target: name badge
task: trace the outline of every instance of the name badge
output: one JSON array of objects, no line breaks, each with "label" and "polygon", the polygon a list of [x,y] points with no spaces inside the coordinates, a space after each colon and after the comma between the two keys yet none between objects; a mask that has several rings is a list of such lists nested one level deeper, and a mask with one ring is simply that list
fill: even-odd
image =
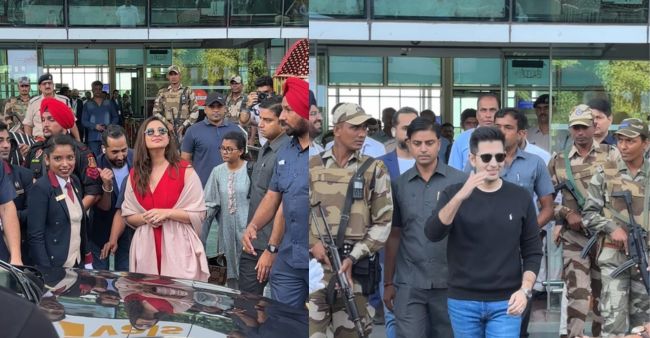
[{"label": "name badge", "polygon": [[61,194],[61,195],[55,197],[57,198],[55,198],[57,202],[61,201],[65,199],[65,195]]}]

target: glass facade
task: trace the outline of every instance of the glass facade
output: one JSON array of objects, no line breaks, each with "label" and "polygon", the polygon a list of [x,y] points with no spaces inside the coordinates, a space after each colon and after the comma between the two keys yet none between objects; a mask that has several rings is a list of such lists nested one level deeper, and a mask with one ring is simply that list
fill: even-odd
[{"label": "glass facade", "polygon": [[[69,0],[69,26],[74,27],[98,26],[121,27],[130,28],[146,26],[147,0],[121,0],[105,1]],[[96,15],[101,12],[104,15]]]},{"label": "glass facade", "polygon": [[[501,52],[501,57],[481,58],[447,56],[438,58],[428,57],[359,56],[359,50],[355,50],[355,56],[328,55],[328,47],[319,46],[314,52],[313,62],[317,67],[317,72],[313,77],[317,97],[325,98],[318,104],[325,113],[338,102],[353,102],[361,104],[368,112],[376,117],[386,107],[398,108],[409,105],[419,110],[429,108],[442,116],[442,122],[451,122],[460,133],[460,113],[467,108],[476,108],[476,100],[481,93],[491,92],[501,96],[504,107],[515,107],[527,114],[531,128],[538,124],[533,104],[539,95],[553,93],[553,104],[551,111],[551,150],[561,149],[566,143],[568,132],[568,115],[573,107],[594,98],[603,98],[612,102],[613,128],[624,118],[635,117],[646,120],[650,114],[650,57],[647,52],[632,56],[624,50],[637,50],[648,47],[635,45],[624,48],[618,47],[620,54],[607,55],[595,53],[593,48],[536,48],[522,49],[515,52]],[[605,46],[606,51],[614,48]],[[342,52],[337,46],[336,53]],[[536,56],[520,56],[527,54]]]},{"label": "glass facade", "polygon": [[573,0],[551,1],[525,0],[516,0],[513,12],[513,21],[544,22],[592,23],[628,23],[647,24],[648,20],[648,0]]},{"label": "glass facade", "polygon": [[0,26],[90,27],[114,27],[131,28],[154,27],[222,27],[281,26],[306,27],[308,23],[308,0],[270,0],[260,1],[238,0],[73,0],[8,0],[0,2]]},{"label": "glass facade", "polygon": [[0,3],[0,25],[27,26],[35,26],[58,27],[65,25],[64,4],[64,0],[39,0],[31,1],[23,0],[11,1],[7,0]]},{"label": "glass facade", "polygon": [[374,0],[374,8],[373,17],[377,19],[420,19],[427,20],[431,19],[450,20],[477,20],[504,21],[508,19],[507,1],[501,0],[418,0],[397,2],[389,0]]},{"label": "glass facade", "polygon": [[167,86],[166,71],[171,64],[177,65],[181,68],[182,83],[191,86],[197,97],[204,99],[210,91],[218,91],[227,94],[230,89],[228,83],[231,76],[238,75],[242,77],[245,93],[254,90],[254,82],[257,77],[273,73],[274,65],[278,65],[284,53],[272,53],[274,49],[285,50],[289,40],[266,40],[241,48],[220,49],[214,48],[145,48],[141,47],[123,48],[54,48],[46,47],[30,49],[0,49],[0,110],[4,107],[6,98],[18,95],[18,79],[23,76],[28,76],[32,82],[32,95],[38,95],[38,90],[36,82],[39,75],[45,72],[51,72],[57,92],[63,86],[78,90],[82,96],[91,89],[91,83],[96,80],[102,81],[107,91],[118,90],[121,95],[127,94],[130,112],[134,118],[142,118],[150,112],[159,89]]},{"label": "glass facade", "polygon": [[[310,19],[347,18],[363,18],[395,20],[475,21],[490,21],[577,23],[617,23],[648,24],[648,0],[557,0],[553,1],[523,0],[421,0],[404,1],[378,0],[365,1],[361,0],[342,0],[338,1],[312,0],[310,4]],[[369,4],[370,10],[365,7]]]}]

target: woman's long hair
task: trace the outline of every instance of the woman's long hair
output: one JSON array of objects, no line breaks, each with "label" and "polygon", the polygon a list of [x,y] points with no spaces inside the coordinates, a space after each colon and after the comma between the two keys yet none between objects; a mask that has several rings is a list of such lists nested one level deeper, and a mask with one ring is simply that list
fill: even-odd
[{"label": "woman's long hair", "polygon": [[[133,168],[137,191],[140,195],[144,196],[146,193],[149,185],[150,177],[152,170],[152,163],[148,148],[146,147],[145,132],[149,124],[153,121],[160,121],[167,129],[167,124],[158,117],[152,116],[144,121],[140,127],[136,136],[136,140],[134,150]],[[165,158],[169,162],[171,167],[178,173],[178,165],[181,160],[176,141],[172,139],[173,135],[173,131],[170,129],[167,135],[169,139],[168,145],[166,147],[164,153]]]}]

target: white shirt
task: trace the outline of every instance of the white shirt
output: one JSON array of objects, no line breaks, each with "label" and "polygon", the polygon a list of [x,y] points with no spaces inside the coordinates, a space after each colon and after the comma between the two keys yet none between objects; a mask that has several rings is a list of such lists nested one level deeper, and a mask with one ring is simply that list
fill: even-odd
[{"label": "white shirt", "polygon": [[132,5],[126,6],[128,5],[121,5],[116,11],[116,15],[120,23],[120,27],[135,27],[139,20],[139,15],[137,7]]},{"label": "white shirt", "polygon": [[[375,140],[370,137],[366,137],[363,145],[361,149],[361,154],[375,158],[381,157],[386,154],[385,146],[380,142]],[[327,150],[331,149],[334,141],[330,141],[330,142],[326,144],[325,149]]]}]

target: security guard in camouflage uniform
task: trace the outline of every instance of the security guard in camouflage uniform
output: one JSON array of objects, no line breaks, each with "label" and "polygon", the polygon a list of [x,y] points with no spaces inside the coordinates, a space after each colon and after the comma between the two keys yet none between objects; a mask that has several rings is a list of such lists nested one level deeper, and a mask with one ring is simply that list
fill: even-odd
[{"label": "security guard in camouflage uniform", "polygon": [[602,324],[598,309],[598,302],[601,288],[600,271],[596,263],[596,250],[591,250],[591,255],[585,258],[581,258],[581,252],[588,240],[585,234],[580,213],[587,195],[588,184],[597,167],[608,161],[614,161],[620,156],[618,150],[611,145],[599,144],[593,138],[594,131],[593,116],[590,108],[585,105],[578,105],[572,111],[569,118],[569,130],[574,143],[561,152],[554,154],[548,165],[549,170],[554,186],[563,184],[574,187],[578,202],[566,189],[562,189],[562,204],[555,207],[556,228],[554,232],[554,241],[562,243],[563,264],[564,268],[563,275],[567,291],[568,306],[567,313],[567,331],[568,337],[583,336],[586,319],[590,309],[590,294],[593,299],[593,310],[597,317],[592,324],[592,335],[600,335]]},{"label": "security guard in camouflage uniform", "polygon": [[606,163],[599,167],[589,184],[588,197],[583,210],[583,222],[593,231],[602,231],[606,234],[603,247],[598,257],[598,264],[601,268],[603,289],[602,293],[601,312],[604,318],[603,337],[625,334],[631,328],[650,321],[650,297],[646,291],[637,268],[633,267],[626,270],[615,279],[609,275],[630,257],[626,254],[628,244],[627,225],[628,219],[627,205],[622,197],[615,196],[617,192],[628,191],[632,194],[632,209],[635,221],[646,230],[650,230],[649,212],[650,206],[650,164],[644,157],[644,153],[650,143],[648,139],[648,125],[639,119],[624,119],[615,134],[621,157],[618,161]]},{"label": "security guard in camouflage uniform", "polygon": [[[309,161],[310,173],[310,201],[312,205],[320,201],[333,234],[336,237],[349,182],[368,157],[361,154],[360,150],[367,135],[367,123],[371,118],[358,104],[344,103],[334,109],[334,132],[335,138],[333,147],[317,156],[312,156]],[[339,248],[348,247],[350,252],[341,254],[342,268],[349,276],[353,265],[360,260],[374,254],[384,246],[389,234],[393,208],[390,179],[388,172],[382,161],[373,161],[363,174],[362,198],[353,200],[348,225],[345,232],[344,243],[336,243]],[[332,304],[327,303],[327,288],[313,293],[309,296],[310,338],[325,337],[328,326],[336,337],[357,337],[355,327],[346,314],[343,299],[339,293]],[[310,219],[310,251],[313,257],[325,264],[325,285],[329,283],[333,275],[324,249],[315,226],[324,232],[324,228],[319,219],[315,225]],[[368,334],[371,330],[371,318],[374,314],[363,293],[361,285],[352,277],[356,303],[362,321],[362,325]]]},{"label": "security guard in camouflage uniform", "polygon": [[22,131],[22,122],[24,118],[31,98],[29,94],[30,92],[30,81],[28,77],[21,77],[18,82],[19,86],[19,97],[11,97],[6,104],[3,113],[4,122],[8,124],[10,132]]},{"label": "security guard in camouflage uniform", "polygon": [[168,87],[160,89],[154,102],[153,114],[167,122],[169,129],[176,131],[179,136],[184,134],[188,127],[196,122],[199,116],[198,106],[193,92],[191,88],[187,86],[183,86],[180,81],[180,71],[178,66],[173,65],[168,68],[167,77],[170,82]]},{"label": "security guard in camouflage uniform", "polygon": [[[68,106],[54,98],[44,98],[41,103],[40,109],[43,122],[43,132],[46,139],[33,144],[26,158],[25,165],[34,173],[34,180],[38,179],[47,172],[44,152],[47,142],[51,136],[67,133],[67,129],[71,129],[75,122],[73,113]],[[83,188],[83,200],[84,210],[88,210],[92,205],[98,201],[102,194],[102,182],[95,157],[92,152],[86,145],[75,140],[75,160],[74,173],[81,181]]]}]

